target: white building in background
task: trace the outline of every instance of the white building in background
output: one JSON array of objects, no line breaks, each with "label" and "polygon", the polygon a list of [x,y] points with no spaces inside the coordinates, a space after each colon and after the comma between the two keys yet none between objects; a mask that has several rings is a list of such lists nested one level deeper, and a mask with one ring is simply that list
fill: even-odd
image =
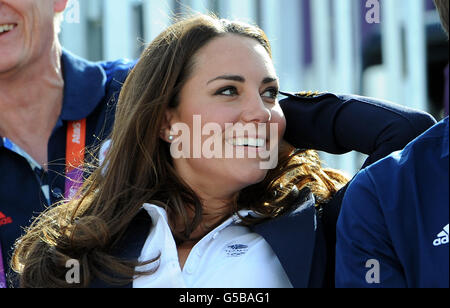
[{"label": "white building in background", "polygon": [[[379,11],[380,53],[383,60],[377,65],[363,68],[362,49],[363,36],[361,22],[369,10],[374,9],[379,0],[69,0],[62,27],[61,40],[65,48],[78,55],[91,60],[111,60],[119,58],[137,58],[144,47],[174,20],[174,16],[192,11],[205,13],[212,12],[221,17],[241,20],[257,24],[266,32],[272,44],[275,65],[284,91],[297,91],[306,90],[361,94],[390,100],[408,106],[429,111],[427,91],[426,23],[438,23],[437,12],[426,10],[426,0],[383,0]],[[364,157],[355,153],[339,156],[321,154],[328,166],[345,170],[352,175],[358,170]]]}]

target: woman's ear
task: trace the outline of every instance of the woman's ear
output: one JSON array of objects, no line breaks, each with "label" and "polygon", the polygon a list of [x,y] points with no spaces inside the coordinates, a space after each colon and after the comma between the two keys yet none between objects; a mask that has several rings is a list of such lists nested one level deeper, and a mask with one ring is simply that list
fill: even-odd
[{"label": "woman's ear", "polygon": [[173,117],[173,111],[169,110],[166,110],[165,115],[165,119],[164,117],[163,123],[160,129],[160,138],[164,141],[170,143],[172,143],[173,139],[173,137],[171,134],[171,125]]}]

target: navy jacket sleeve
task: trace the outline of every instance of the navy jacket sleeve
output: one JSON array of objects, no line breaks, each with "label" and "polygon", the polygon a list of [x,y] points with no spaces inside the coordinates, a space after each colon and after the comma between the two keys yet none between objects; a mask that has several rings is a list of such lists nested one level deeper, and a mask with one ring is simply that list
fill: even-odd
[{"label": "navy jacket sleeve", "polygon": [[287,121],[285,140],[297,148],[314,149],[334,154],[342,154],[352,151],[357,151],[369,156],[362,167],[363,168],[395,151],[402,149],[411,141],[436,123],[435,119],[430,115],[424,112],[388,102],[360,96],[325,94],[305,96],[281,92],[289,97],[280,102]]}]

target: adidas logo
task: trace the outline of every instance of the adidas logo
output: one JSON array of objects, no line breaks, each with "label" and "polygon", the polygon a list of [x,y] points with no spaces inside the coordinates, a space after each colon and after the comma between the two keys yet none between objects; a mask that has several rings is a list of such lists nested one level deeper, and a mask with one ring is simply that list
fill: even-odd
[{"label": "adidas logo", "polygon": [[450,243],[449,242],[449,224],[447,224],[443,229],[443,231],[438,234],[436,239],[433,241],[433,245],[435,246],[439,246]]},{"label": "adidas logo", "polygon": [[1,212],[0,213],[0,227],[4,225],[11,224],[13,221],[11,217],[7,217],[6,215]]}]

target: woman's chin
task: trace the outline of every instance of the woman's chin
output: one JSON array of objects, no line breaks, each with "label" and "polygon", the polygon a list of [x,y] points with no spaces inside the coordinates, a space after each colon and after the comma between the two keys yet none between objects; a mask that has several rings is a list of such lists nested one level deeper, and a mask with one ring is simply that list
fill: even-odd
[{"label": "woman's chin", "polygon": [[258,169],[251,168],[247,169],[241,168],[241,169],[236,171],[233,175],[233,177],[235,181],[241,184],[242,189],[249,186],[262,182],[265,178],[267,174],[267,170],[262,169],[258,168]]}]

